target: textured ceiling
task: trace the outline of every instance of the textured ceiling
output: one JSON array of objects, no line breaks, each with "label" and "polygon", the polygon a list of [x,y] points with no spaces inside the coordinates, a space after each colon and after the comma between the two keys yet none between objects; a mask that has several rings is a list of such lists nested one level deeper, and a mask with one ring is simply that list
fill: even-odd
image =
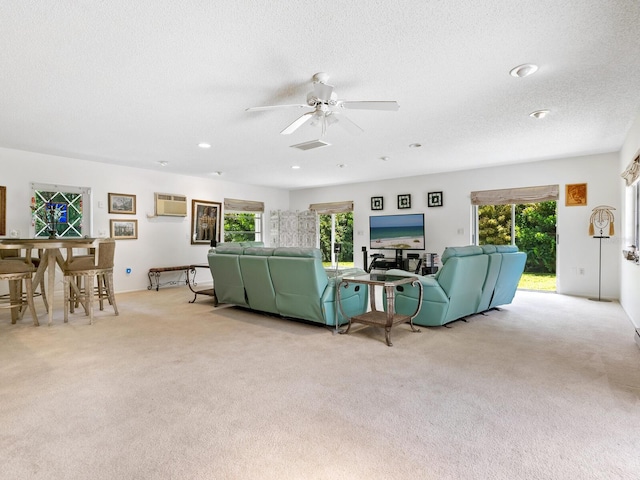
[{"label": "textured ceiling", "polygon": [[[640,111],[640,2],[633,0],[505,0],[313,1],[109,0],[85,2],[74,0],[4,0],[0,1],[0,146],[4,147],[198,176],[223,171],[222,180],[288,188],[330,185],[605,152],[618,151],[634,117]],[[297,108],[246,113],[247,106],[304,103],[315,72],[326,72],[340,100],[395,100],[401,105],[397,112],[349,110],[344,113],[365,131],[357,137],[332,124],[323,139],[333,145],[303,152],[289,146],[321,137],[321,128],[305,125],[288,137],[278,133],[305,111]],[[535,75],[520,79],[509,76],[509,69],[523,63],[537,63],[540,68]],[[543,121],[527,115],[538,108],[552,111]],[[213,145],[207,151],[196,146],[202,141]]]}]

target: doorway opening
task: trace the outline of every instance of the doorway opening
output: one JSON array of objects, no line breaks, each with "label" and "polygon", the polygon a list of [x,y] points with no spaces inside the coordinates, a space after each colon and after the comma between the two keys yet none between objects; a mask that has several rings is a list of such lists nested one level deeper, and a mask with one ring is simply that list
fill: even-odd
[{"label": "doorway opening", "polygon": [[515,245],[522,251],[527,252],[527,260],[524,273],[517,288],[540,291],[556,291],[556,235],[557,201],[546,201],[535,203],[495,205],[484,205],[478,206],[476,216],[478,245],[488,244],[501,245]]}]

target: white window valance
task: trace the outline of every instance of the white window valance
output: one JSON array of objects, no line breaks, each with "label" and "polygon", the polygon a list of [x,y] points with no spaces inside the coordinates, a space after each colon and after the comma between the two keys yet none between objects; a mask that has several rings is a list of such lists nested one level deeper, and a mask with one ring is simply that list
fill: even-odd
[{"label": "white window valance", "polygon": [[340,202],[320,203],[310,205],[308,209],[314,211],[319,214],[329,214],[344,213],[353,211],[353,201],[344,201]]},{"label": "white window valance", "polygon": [[225,211],[257,212],[264,212],[264,202],[253,201],[236,199],[232,199],[224,198],[224,205]]},{"label": "white window valance", "polygon": [[516,188],[494,190],[478,191],[471,192],[471,201],[472,205],[488,205],[519,204],[534,203],[559,199],[559,185],[547,185],[545,186],[540,186]]},{"label": "white window valance", "polygon": [[625,170],[620,176],[625,179],[626,186],[632,186],[640,177],[640,152],[630,163]]}]

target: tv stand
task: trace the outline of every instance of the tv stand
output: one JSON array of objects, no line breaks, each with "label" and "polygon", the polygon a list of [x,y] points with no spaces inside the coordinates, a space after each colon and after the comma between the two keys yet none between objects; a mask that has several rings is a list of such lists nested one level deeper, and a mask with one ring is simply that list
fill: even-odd
[{"label": "tv stand", "polygon": [[388,270],[394,268],[402,268],[402,261],[399,262],[397,256],[395,259],[391,258],[386,258],[381,254],[372,254],[371,259],[369,263],[367,261],[367,250],[363,247],[363,262],[365,269],[368,273],[374,270]]}]

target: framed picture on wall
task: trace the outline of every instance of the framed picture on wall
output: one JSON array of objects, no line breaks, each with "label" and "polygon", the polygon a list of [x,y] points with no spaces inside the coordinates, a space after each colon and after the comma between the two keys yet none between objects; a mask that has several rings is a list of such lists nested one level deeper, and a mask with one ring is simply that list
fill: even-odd
[{"label": "framed picture on wall", "polygon": [[221,203],[192,199],[191,226],[191,244],[211,244],[212,239],[220,243],[221,217]]},{"label": "framed picture on wall", "polygon": [[136,195],[113,193],[108,193],[108,202],[109,204],[108,213],[121,214],[136,214]]},{"label": "framed picture on wall", "polygon": [[383,210],[383,204],[384,206],[383,198],[384,197],[371,197],[371,210]]},{"label": "framed picture on wall", "polygon": [[567,184],[565,188],[565,206],[587,206],[587,183],[582,183],[580,184]]},{"label": "framed picture on wall", "polygon": [[397,204],[398,202],[397,208],[400,209],[407,209],[411,208],[411,196],[412,195],[408,194],[397,195]]},{"label": "framed picture on wall", "polygon": [[428,207],[439,207],[443,206],[443,193],[441,192],[428,192]]},{"label": "framed picture on wall", "polygon": [[115,239],[138,239],[138,225],[137,220],[121,219],[111,219],[110,222],[110,236]]}]

